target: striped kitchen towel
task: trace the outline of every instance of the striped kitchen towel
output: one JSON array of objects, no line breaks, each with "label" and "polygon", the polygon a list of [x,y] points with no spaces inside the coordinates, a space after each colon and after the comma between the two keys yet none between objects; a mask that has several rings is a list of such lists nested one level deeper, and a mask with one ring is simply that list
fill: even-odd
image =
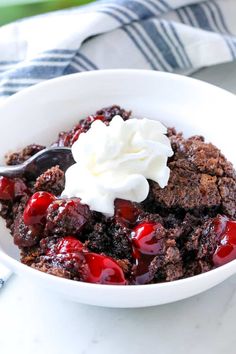
[{"label": "striped kitchen towel", "polygon": [[236,0],[107,0],[95,2],[85,6],[38,16],[11,24],[0,28],[0,98],[3,99],[26,87],[51,78],[82,71],[110,68],[132,68],[149,69],[181,73],[190,73],[202,67],[224,62],[233,61],[236,57]]}]

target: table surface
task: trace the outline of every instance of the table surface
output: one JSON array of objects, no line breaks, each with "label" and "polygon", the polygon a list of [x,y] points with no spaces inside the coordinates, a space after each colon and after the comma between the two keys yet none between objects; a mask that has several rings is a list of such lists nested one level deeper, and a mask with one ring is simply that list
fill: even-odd
[{"label": "table surface", "polygon": [[[0,292],[0,353],[5,354],[96,354],[139,354],[143,353],[152,354],[183,354],[187,353],[196,354],[235,354],[236,350],[235,322],[236,314],[236,275],[218,286],[200,295],[176,303],[144,309],[112,309],[89,306],[71,302],[59,297],[52,292],[43,290],[28,283],[24,278],[14,275]],[[192,76],[215,84],[236,93],[236,63],[231,63],[202,70]]]}]

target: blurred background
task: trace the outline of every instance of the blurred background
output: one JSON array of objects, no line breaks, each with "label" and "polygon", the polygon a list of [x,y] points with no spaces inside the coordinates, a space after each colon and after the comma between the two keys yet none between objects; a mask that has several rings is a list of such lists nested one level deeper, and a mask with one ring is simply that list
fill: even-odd
[{"label": "blurred background", "polygon": [[6,24],[10,22],[24,17],[31,16],[56,10],[68,8],[70,7],[82,5],[90,2],[93,0],[0,0],[0,25]]}]

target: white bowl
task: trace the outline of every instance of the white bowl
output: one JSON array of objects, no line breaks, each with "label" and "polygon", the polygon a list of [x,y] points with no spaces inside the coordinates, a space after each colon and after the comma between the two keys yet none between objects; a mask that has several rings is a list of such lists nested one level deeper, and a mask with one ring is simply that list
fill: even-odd
[{"label": "white bowl", "polygon": [[[59,131],[69,129],[81,118],[96,111],[102,107],[114,104],[118,104],[133,111],[134,116],[144,117],[160,120],[169,126],[174,126],[188,136],[192,134],[204,135],[206,139],[217,145],[231,162],[236,166],[235,143],[235,129],[236,101],[235,96],[214,86],[192,79],[176,75],[150,71],[132,70],[107,70],[75,74],[46,82],[25,90],[8,99],[0,106],[1,126],[1,139],[0,154],[2,158],[7,151],[17,149],[31,143],[47,144],[55,140]],[[186,298],[207,290],[226,279],[236,272],[236,261],[231,262],[219,268],[200,275],[167,283],[135,286],[115,286],[92,284],[63,279],[40,272],[24,265],[19,262],[19,252],[2,220],[0,226],[0,261],[16,272],[28,277],[29,282],[35,282],[40,286],[44,286],[71,299],[82,303],[112,307],[144,307],[167,303]]]}]

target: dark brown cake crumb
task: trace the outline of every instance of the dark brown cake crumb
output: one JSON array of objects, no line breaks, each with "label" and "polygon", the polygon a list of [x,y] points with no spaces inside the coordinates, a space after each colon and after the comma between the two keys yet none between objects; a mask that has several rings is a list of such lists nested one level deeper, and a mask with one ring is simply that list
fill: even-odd
[{"label": "dark brown cake crumb", "polygon": [[130,117],[131,113],[131,111],[127,111],[123,109],[119,106],[118,105],[114,105],[114,106],[104,108],[98,111],[93,115],[90,116],[85,119],[82,119],[73,129],[68,132],[60,132],[58,136],[58,140],[52,145],[61,146],[66,146],[70,147],[79,137],[80,133],[82,133],[87,132],[93,122],[98,119],[103,121],[105,124],[109,124],[109,123],[114,116],[119,115],[125,120],[126,120]]},{"label": "dark brown cake crumb", "polygon": [[186,210],[219,207],[221,203],[221,198],[218,189],[216,176],[212,176],[204,174],[197,174],[196,172],[181,168],[175,167],[174,163],[170,164],[171,172],[168,186],[162,189],[154,182],[150,182],[151,191],[150,192],[155,203],[163,208],[171,209],[178,208],[182,208]]},{"label": "dark brown cake crumb", "polygon": [[236,198],[236,180],[235,178],[227,177],[223,177],[219,180],[218,185],[219,191],[221,196],[222,204],[222,209],[225,214],[230,216],[231,217],[235,218],[236,216],[236,202],[235,204]]},{"label": "dark brown cake crumb", "polygon": [[21,262],[29,266],[30,266],[34,263],[36,259],[39,259],[39,257],[41,254],[41,250],[40,248],[36,246],[37,247],[32,247],[22,248],[21,251],[20,255],[21,257]]},{"label": "dark brown cake crumb", "polygon": [[158,206],[163,209],[180,209],[189,210],[202,211],[213,208],[220,210],[222,208],[223,212],[234,217],[236,216],[235,211],[236,181],[235,172],[231,163],[229,163],[216,147],[211,144],[205,143],[203,137],[195,136],[185,140],[181,134],[176,134],[174,129],[169,129],[168,133],[171,141],[174,152],[174,156],[170,160],[168,164],[170,171],[170,178],[167,186],[163,190],[155,183],[150,180],[150,192],[148,200],[155,205],[155,208],[158,212]]},{"label": "dark brown cake crumb", "polygon": [[12,231],[13,236],[15,244],[21,247],[31,247],[37,244],[40,239],[42,236],[42,230],[39,228],[30,228],[24,224],[22,215],[20,212],[15,219],[13,224]]},{"label": "dark brown cake crumb", "polygon": [[20,151],[18,152],[10,153],[6,155],[6,164],[9,165],[14,165],[21,164],[32,156],[45,148],[45,146],[34,144],[30,144],[32,145],[29,145]]},{"label": "dark brown cake crumb", "polygon": [[53,202],[52,202],[48,209],[45,228],[45,233],[48,235],[56,235],[60,236],[67,235],[75,235],[79,234],[82,229],[86,226],[93,223],[93,215],[88,206],[80,203],[75,199],[59,199]]},{"label": "dark brown cake crumb", "polygon": [[6,226],[7,228],[11,228],[11,227],[13,223],[12,203],[8,201],[1,201],[0,211],[0,215],[4,220],[5,218]]},{"label": "dark brown cake crumb", "polygon": [[37,270],[56,276],[63,278],[70,279],[79,280],[78,275],[79,274],[75,271],[69,270],[66,268],[65,267],[63,263],[62,264],[58,263],[54,263],[50,261],[45,257],[42,257],[39,262],[33,263],[32,262],[31,267]]},{"label": "dark brown cake crumb", "polygon": [[111,239],[107,233],[106,226],[104,223],[96,223],[94,226],[94,231],[89,234],[88,235],[88,239],[86,243],[86,247],[91,251],[97,253],[99,253],[108,254],[111,249]]},{"label": "dark brown cake crumb", "polygon": [[58,167],[60,166],[54,166],[46,171],[41,175],[38,177],[35,183],[34,187],[35,191],[46,191],[51,193],[57,196],[61,195],[65,185],[65,177],[64,172]]},{"label": "dark brown cake crumb", "polygon": [[103,115],[107,121],[111,121],[114,116],[118,115],[120,116],[125,120],[129,119],[131,115],[131,111],[127,111],[123,109],[119,106],[117,105],[113,105],[113,106],[99,110],[96,113],[96,115]]}]

